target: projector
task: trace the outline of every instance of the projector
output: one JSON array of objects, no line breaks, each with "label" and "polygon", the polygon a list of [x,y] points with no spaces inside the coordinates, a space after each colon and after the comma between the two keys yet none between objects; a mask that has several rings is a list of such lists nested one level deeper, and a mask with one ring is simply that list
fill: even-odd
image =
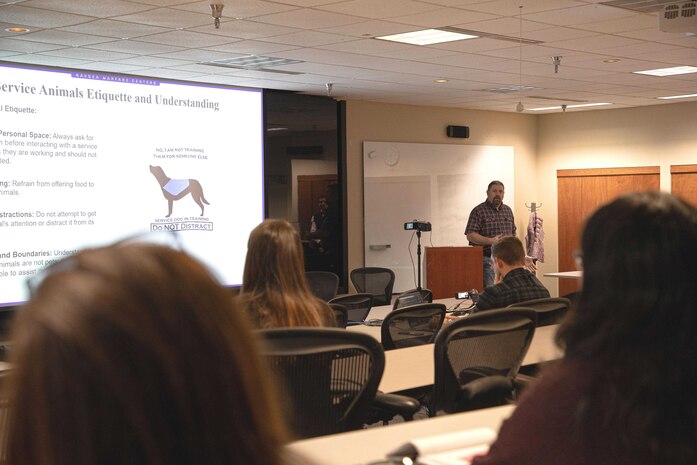
[{"label": "projector", "polygon": [[682,1],[665,5],[659,13],[659,28],[662,32],[677,33],[697,33],[697,1]]},{"label": "projector", "polygon": [[421,222],[417,220],[413,220],[415,221],[404,223],[404,230],[414,230],[423,232],[427,232],[432,230],[431,223],[429,222]]}]

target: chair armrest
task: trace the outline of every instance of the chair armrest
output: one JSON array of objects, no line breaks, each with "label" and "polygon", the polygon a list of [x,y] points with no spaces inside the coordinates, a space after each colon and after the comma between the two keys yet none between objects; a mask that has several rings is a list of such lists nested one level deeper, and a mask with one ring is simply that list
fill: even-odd
[{"label": "chair armrest", "polygon": [[514,388],[515,396],[513,400],[517,400],[517,399],[524,389],[526,388],[537,379],[533,376],[518,373],[514,379]]},{"label": "chair armrest", "polygon": [[407,421],[412,419],[414,414],[420,410],[421,404],[415,399],[411,397],[395,394],[386,394],[378,391],[373,402],[373,407],[381,411],[389,412],[401,415]]},{"label": "chair armrest", "polygon": [[478,399],[490,397],[502,397],[509,396],[513,391],[513,381],[505,376],[495,375],[491,376],[485,376],[466,384],[462,389],[462,398],[466,401],[473,402]]}]

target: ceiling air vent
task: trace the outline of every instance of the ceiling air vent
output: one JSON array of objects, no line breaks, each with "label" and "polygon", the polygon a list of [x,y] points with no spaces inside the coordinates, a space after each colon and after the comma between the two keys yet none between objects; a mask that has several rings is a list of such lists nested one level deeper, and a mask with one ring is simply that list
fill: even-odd
[{"label": "ceiling air vent", "polygon": [[642,13],[655,13],[663,10],[664,6],[677,3],[675,0],[613,0],[609,1],[599,2],[603,5],[621,8]]},{"label": "ceiling air vent", "polygon": [[697,33],[697,2],[693,1],[687,2],[686,1],[665,5],[659,15],[659,29],[664,32],[677,33]]},{"label": "ceiling air vent", "polygon": [[288,59],[253,55],[241,57],[200,63],[204,65],[228,68],[249,70],[273,73],[296,75],[305,73],[278,69],[269,69],[281,66],[302,63],[304,61]]}]

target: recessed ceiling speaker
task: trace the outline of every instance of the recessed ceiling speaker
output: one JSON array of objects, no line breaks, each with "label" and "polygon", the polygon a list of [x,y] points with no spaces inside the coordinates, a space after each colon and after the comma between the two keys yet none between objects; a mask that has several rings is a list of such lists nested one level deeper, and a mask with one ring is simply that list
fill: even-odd
[{"label": "recessed ceiling speaker", "polygon": [[461,126],[449,125],[446,130],[447,137],[464,138],[469,138],[469,127],[465,126]]}]

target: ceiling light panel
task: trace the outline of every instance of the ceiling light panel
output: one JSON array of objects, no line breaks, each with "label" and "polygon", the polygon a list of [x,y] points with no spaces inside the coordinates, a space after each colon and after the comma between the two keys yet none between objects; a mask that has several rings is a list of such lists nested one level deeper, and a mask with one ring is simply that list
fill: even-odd
[{"label": "ceiling light panel", "polygon": [[655,76],[660,76],[658,77],[677,75],[695,73],[697,72],[697,67],[689,66],[677,66],[679,67],[664,68],[641,71],[637,71],[633,73],[637,74],[641,74]]},{"label": "ceiling light panel", "polygon": [[[566,105],[566,109],[571,109],[585,107],[590,107],[601,106],[612,105],[612,103],[589,103],[587,104]],[[530,108],[528,110],[534,111],[538,111],[555,110],[562,109],[562,106],[551,106],[553,107]]]},{"label": "ceiling light panel", "polygon": [[671,96],[657,97],[658,99],[662,99],[666,100],[673,99],[692,98],[697,97],[697,94],[685,94],[683,95],[677,95]]},{"label": "ceiling light panel", "polygon": [[447,31],[436,29],[428,29],[424,30],[416,31],[406,33],[375,37],[378,39],[410,44],[415,45],[428,45],[477,38],[478,36]]}]

